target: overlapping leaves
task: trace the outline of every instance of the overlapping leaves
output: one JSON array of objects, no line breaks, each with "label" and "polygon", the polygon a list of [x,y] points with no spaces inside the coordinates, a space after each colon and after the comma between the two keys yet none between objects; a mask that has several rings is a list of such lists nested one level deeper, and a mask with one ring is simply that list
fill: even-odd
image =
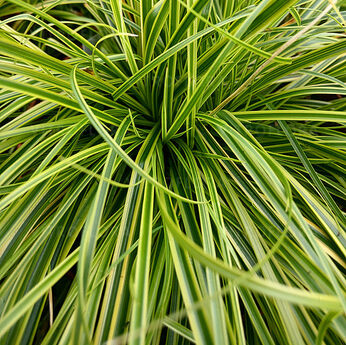
[{"label": "overlapping leaves", "polygon": [[188,344],[342,344],[345,330],[345,282],[343,271],[345,260],[345,215],[341,206],[345,198],[345,82],[345,9],[333,1],[264,0],[260,1],[188,0],[135,1],[61,0],[37,1],[5,0],[0,3],[0,195],[0,344]]}]

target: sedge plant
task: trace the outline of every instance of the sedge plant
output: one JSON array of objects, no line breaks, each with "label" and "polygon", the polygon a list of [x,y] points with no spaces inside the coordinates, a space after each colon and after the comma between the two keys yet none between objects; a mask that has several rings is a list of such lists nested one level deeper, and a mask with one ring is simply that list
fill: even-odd
[{"label": "sedge plant", "polygon": [[345,28],[346,7],[334,0],[1,0],[0,7],[0,345],[154,344],[243,345],[247,344],[290,345],[317,344],[341,345],[345,339],[345,215],[343,207],[345,196],[346,49]]}]

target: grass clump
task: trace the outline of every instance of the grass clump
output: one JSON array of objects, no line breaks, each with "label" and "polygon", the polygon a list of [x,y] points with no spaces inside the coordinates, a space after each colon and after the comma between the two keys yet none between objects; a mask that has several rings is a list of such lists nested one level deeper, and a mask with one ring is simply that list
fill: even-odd
[{"label": "grass clump", "polygon": [[236,344],[342,344],[345,334],[345,282],[343,269],[345,262],[345,217],[342,207],[346,187],[343,179],[345,164],[345,8],[335,1],[260,0],[176,0],[56,0],[42,1],[0,0],[0,280],[0,344]]}]

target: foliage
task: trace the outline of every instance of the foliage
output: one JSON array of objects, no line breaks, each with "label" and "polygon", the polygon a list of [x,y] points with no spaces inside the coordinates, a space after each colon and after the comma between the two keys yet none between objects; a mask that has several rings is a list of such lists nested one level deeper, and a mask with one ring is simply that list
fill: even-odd
[{"label": "foliage", "polygon": [[345,11],[335,0],[139,0],[48,0],[44,1],[2,0],[0,4],[0,195],[0,344],[273,344],[342,344],[346,326],[344,315],[346,309],[343,268],[345,263],[345,216],[341,207],[345,194],[345,82]]}]

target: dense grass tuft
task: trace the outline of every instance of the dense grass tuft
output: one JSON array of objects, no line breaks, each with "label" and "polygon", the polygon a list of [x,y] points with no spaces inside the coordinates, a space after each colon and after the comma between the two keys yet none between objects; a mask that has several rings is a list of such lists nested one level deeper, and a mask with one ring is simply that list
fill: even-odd
[{"label": "dense grass tuft", "polygon": [[0,345],[150,344],[285,345],[342,345],[345,338],[345,214],[342,208],[345,192],[346,52],[345,28],[346,8],[333,0],[43,0],[0,0]]}]

